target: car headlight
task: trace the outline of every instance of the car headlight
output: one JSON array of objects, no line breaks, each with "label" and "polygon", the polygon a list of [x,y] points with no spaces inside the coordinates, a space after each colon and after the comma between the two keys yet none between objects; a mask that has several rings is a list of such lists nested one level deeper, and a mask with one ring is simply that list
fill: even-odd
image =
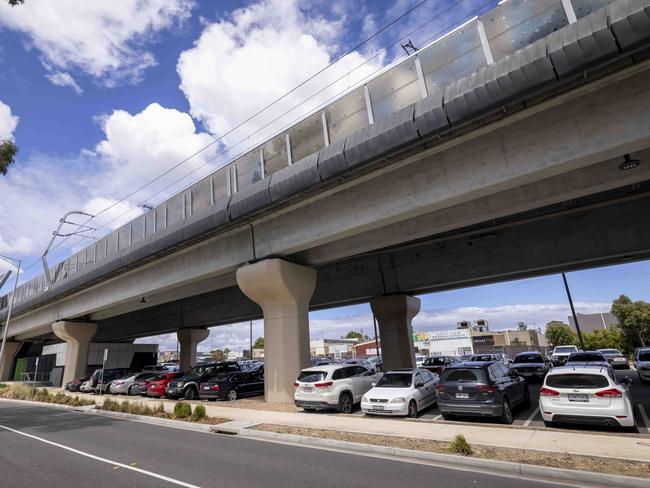
[{"label": "car headlight", "polygon": [[405,403],[406,401],[407,400],[403,397],[398,397],[393,399],[388,403]]},{"label": "car headlight", "polygon": [[362,395],[362,399],[361,401],[366,403],[368,402],[368,398],[364,395],[363,397]]}]

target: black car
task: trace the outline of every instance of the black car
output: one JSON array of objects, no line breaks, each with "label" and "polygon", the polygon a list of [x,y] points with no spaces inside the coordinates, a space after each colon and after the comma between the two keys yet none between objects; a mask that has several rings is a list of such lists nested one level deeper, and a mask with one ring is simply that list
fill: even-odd
[{"label": "black car", "polygon": [[219,374],[235,372],[240,372],[242,367],[235,361],[226,361],[224,362],[206,363],[192,367],[180,378],[170,381],[165,389],[165,395],[169,398],[174,399],[183,397],[188,400],[193,400],[199,398],[199,392],[200,384]]},{"label": "black car", "polygon": [[137,372],[127,368],[112,368],[110,369],[98,369],[93,372],[89,379],[89,385],[95,393],[110,393],[110,383],[114,380],[131,376]]},{"label": "black car", "polygon": [[438,375],[441,375],[442,371],[447,367],[452,364],[456,363],[458,360],[451,356],[433,356],[425,359],[423,363],[420,367]]},{"label": "black car", "polygon": [[80,392],[80,388],[82,384],[90,379],[91,375],[90,375],[85,376],[85,377],[72,380],[64,385],[64,389],[71,392]]},{"label": "black car", "polygon": [[549,360],[545,358],[542,354],[536,351],[518,353],[515,358],[511,369],[521,376],[525,378],[533,377],[542,380],[551,367],[551,364]]},{"label": "black car", "polygon": [[201,384],[200,391],[200,398],[211,401],[220,400],[226,400],[233,401],[240,397],[261,395],[264,394],[264,370],[261,368],[255,371],[250,371],[218,374],[206,382]]},{"label": "black car", "polygon": [[458,363],[451,365],[444,370],[436,389],[438,401],[438,406],[445,420],[452,419],[455,415],[464,416],[497,417],[504,423],[511,424],[513,420],[513,408],[520,405],[527,409],[530,405],[530,395],[525,380],[515,372],[510,370],[500,361],[490,362],[470,362]]}]

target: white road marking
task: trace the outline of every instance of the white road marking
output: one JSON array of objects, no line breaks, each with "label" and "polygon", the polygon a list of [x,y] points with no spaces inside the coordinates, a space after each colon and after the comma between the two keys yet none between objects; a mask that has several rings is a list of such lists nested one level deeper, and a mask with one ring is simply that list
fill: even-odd
[{"label": "white road marking", "polygon": [[133,471],[183,487],[190,488],[202,488],[197,485],[191,484],[171,478],[162,475],[121,463],[90,454],[61,444],[57,443],[23,432],[1,425],[0,427],[11,432],[42,442],[49,445],[54,446],[85,457],[111,465],[113,467],[119,467]]},{"label": "white road marking", "polygon": [[530,426],[530,425],[535,417],[539,414],[539,407],[537,407],[528,418],[524,423],[523,426],[526,427]]},{"label": "white road marking", "polygon": [[433,418],[433,420],[439,420],[442,416],[441,414]]},{"label": "white road marking", "polygon": [[638,404],[637,406],[638,408],[644,423],[645,427],[648,432],[650,432],[650,421],[643,405],[642,404]]}]

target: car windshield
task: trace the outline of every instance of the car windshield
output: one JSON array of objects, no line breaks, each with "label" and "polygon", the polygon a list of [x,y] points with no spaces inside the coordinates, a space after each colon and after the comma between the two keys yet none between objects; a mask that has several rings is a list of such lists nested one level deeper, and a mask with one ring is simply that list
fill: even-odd
[{"label": "car windshield", "polygon": [[547,376],[546,383],[548,387],[563,388],[600,388],[609,386],[608,380],[604,375],[594,374],[557,374]]},{"label": "car windshield", "polygon": [[612,355],[622,355],[621,352],[615,349],[604,349],[599,351],[600,352],[603,354]]},{"label": "car windshield", "polygon": [[432,366],[444,365],[446,360],[442,357],[432,357],[426,359],[423,364],[425,365]]},{"label": "car windshield", "polygon": [[387,373],[389,374],[384,374],[376,384],[376,387],[395,388],[407,388],[411,386],[412,375],[409,373]]},{"label": "car windshield", "polygon": [[569,362],[601,362],[605,360],[601,353],[587,352],[581,353],[572,353],[569,357]]},{"label": "car windshield", "polygon": [[495,356],[491,355],[475,355],[470,358],[470,361],[481,362],[485,362],[495,360]]},{"label": "car windshield", "polygon": [[313,383],[324,380],[327,376],[327,372],[323,371],[302,371],[298,377],[298,381],[306,383]]},{"label": "car windshield", "polygon": [[650,351],[644,351],[639,353],[638,358],[639,361],[650,361]]},{"label": "car windshield", "polygon": [[514,360],[514,363],[544,363],[543,358],[541,355],[537,354],[521,354],[517,356],[516,356]]},{"label": "car windshield", "polygon": [[478,370],[468,369],[446,369],[443,373],[441,381],[444,382],[480,382],[479,374]]},{"label": "car windshield", "polygon": [[576,350],[575,346],[560,346],[555,348],[554,352],[559,353],[566,353],[575,352]]}]

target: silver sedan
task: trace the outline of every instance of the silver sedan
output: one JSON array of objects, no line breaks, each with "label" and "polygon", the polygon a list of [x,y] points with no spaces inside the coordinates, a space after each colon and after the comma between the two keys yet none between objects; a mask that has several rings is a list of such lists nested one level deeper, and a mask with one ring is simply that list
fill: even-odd
[{"label": "silver sedan", "polygon": [[130,391],[136,380],[145,380],[150,379],[159,374],[159,372],[148,371],[139,373],[123,378],[117,379],[112,381],[110,385],[110,393],[115,394],[130,394]]}]

